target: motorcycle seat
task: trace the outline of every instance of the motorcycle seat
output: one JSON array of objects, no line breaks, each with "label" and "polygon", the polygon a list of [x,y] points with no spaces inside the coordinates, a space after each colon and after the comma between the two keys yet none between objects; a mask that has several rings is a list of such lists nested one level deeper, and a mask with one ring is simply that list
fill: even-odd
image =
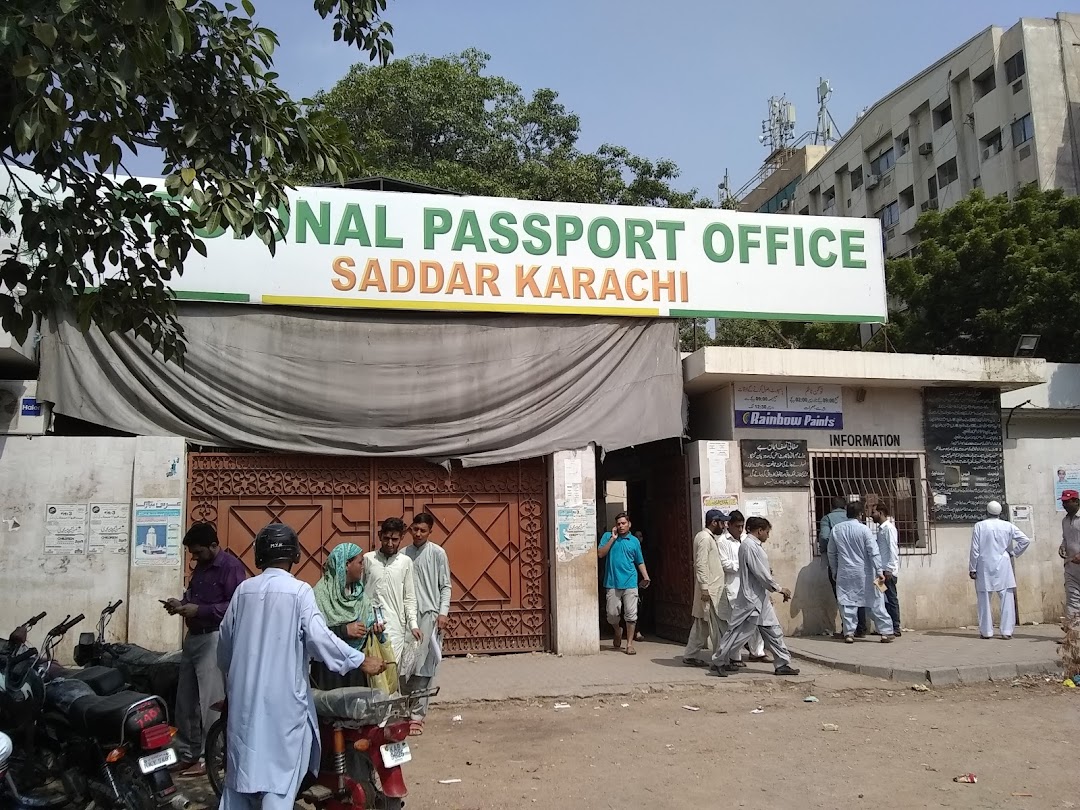
[{"label": "motorcycle seat", "polygon": [[390,700],[390,696],[380,690],[366,687],[346,687],[332,690],[312,690],[313,701],[318,717],[346,719],[358,721],[370,719]]},{"label": "motorcycle seat", "polygon": [[112,695],[124,691],[126,686],[126,681],[122,672],[116,668],[101,666],[92,666],[77,670],[73,670],[68,673],[68,677],[79,680],[90,686],[97,695]]},{"label": "motorcycle seat", "polygon": [[130,713],[131,709],[142,703],[160,700],[154,696],[130,691],[122,691],[108,696],[88,695],[75,700],[67,714],[69,721],[77,728],[96,738],[118,739],[123,730],[123,725]]}]

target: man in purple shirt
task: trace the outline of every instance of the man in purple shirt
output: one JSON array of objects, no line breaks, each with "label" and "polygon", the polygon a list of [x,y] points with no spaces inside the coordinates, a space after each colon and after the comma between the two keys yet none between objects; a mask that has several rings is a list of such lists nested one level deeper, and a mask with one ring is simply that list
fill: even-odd
[{"label": "man in purple shirt", "polygon": [[187,630],[183,646],[177,694],[176,717],[178,732],[176,746],[179,763],[172,769],[182,777],[200,777],[206,775],[206,766],[202,760],[206,733],[219,714],[210,707],[226,698],[224,680],[217,662],[219,628],[234,592],[247,576],[243,563],[232,554],[221,550],[214,526],[208,523],[198,523],[190,527],[182,542],[196,564],[190,578],[188,589],[180,600],[174,598],[162,601],[167,612],[184,618]]}]

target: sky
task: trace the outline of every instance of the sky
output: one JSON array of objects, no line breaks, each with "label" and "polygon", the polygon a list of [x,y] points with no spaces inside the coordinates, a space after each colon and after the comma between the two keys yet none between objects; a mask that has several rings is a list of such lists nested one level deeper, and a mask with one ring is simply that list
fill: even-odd
[{"label": "sky", "polygon": [[[442,55],[476,47],[491,54],[490,72],[510,79],[529,93],[540,88],[556,89],[564,105],[582,118],[581,148],[591,150],[606,142],[620,144],[645,157],[671,159],[681,168],[680,189],[696,188],[712,198],[727,169],[734,190],[753,177],[766,154],[758,139],[770,96],[785,95],[796,106],[798,135],[816,128],[818,77],[829,78],[834,90],[829,108],[842,133],[854,122],[856,114],[989,25],[1012,26],[1021,16],[1050,17],[1067,8],[1063,0],[911,0],[888,4],[873,0],[771,0],[665,0],[389,0],[386,17],[394,26],[395,58],[416,54]],[[332,39],[331,26],[319,19],[309,0],[255,0],[258,21],[277,32],[282,43],[275,56],[281,84],[297,98],[332,87],[351,65],[368,57]],[[136,174],[159,175],[160,168],[149,154],[128,165]]]}]

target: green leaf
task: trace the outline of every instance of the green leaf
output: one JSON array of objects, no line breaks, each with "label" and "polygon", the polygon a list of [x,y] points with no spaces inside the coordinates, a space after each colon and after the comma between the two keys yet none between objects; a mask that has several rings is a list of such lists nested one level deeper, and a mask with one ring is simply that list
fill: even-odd
[{"label": "green leaf", "polygon": [[190,167],[186,167],[181,170],[181,177],[185,185],[192,186],[196,178],[196,173],[194,169]]},{"label": "green leaf", "polygon": [[19,78],[29,76],[35,72],[39,66],[37,60],[31,55],[26,55],[16,60],[12,68],[12,75]]},{"label": "green leaf", "polygon": [[80,0],[59,0],[59,7],[61,12],[66,15],[71,13],[79,4]]},{"label": "green leaf", "polygon": [[57,29],[51,24],[43,22],[38,22],[33,25],[33,30],[36,37],[45,45],[50,48],[55,44],[57,37]]},{"label": "green leaf", "polygon": [[266,29],[259,28],[256,32],[257,37],[261,48],[267,56],[272,56],[274,52],[276,44],[273,34]]},{"label": "green leaf", "polygon": [[172,0],[174,7],[179,10],[184,10],[188,5],[188,0]]},{"label": "green leaf", "polygon": [[256,10],[254,4],[249,0],[242,0],[242,4],[245,11],[249,17],[254,17]]}]

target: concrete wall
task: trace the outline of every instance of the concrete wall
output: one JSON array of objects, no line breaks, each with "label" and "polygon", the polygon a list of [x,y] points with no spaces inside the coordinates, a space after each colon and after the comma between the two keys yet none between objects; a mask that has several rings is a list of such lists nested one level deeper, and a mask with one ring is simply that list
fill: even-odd
[{"label": "concrete wall", "polygon": [[599,653],[599,633],[597,575],[598,565],[597,544],[600,528],[597,524],[597,482],[595,447],[591,446],[577,450],[555,452],[549,462],[550,500],[549,504],[552,571],[551,593],[554,652],[565,655],[586,655]]},{"label": "concrete wall", "polygon": [[[3,585],[0,589],[0,632],[6,633],[20,622],[45,609],[49,615],[31,636],[31,642],[40,642],[46,631],[68,614],[84,613],[87,619],[70,633],[58,651],[62,660],[69,660],[79,632],[93,630],[98,613],[106,603],[122,597],[125,603],[110,626],[111,640],[130,640],[159,649],[178,648],[181,637],[180,621],[166,616],[156,600],[180,595],[183,585],[181,565],[150,571],[131,568],[129,554],[46,555],[44,551],[46,504],[89,503],[132,503],[136,489],[148,497],[167,490],[170,497],[184,497],[184,441],[176,439],[41,436],[0,438],[0,490],[6,495],[0,510],[0,569],[3,573]],[[167,487],[158,486],[154,478],[166,479],[166,460],[180,456],[179,475],[171,476]]]}]

